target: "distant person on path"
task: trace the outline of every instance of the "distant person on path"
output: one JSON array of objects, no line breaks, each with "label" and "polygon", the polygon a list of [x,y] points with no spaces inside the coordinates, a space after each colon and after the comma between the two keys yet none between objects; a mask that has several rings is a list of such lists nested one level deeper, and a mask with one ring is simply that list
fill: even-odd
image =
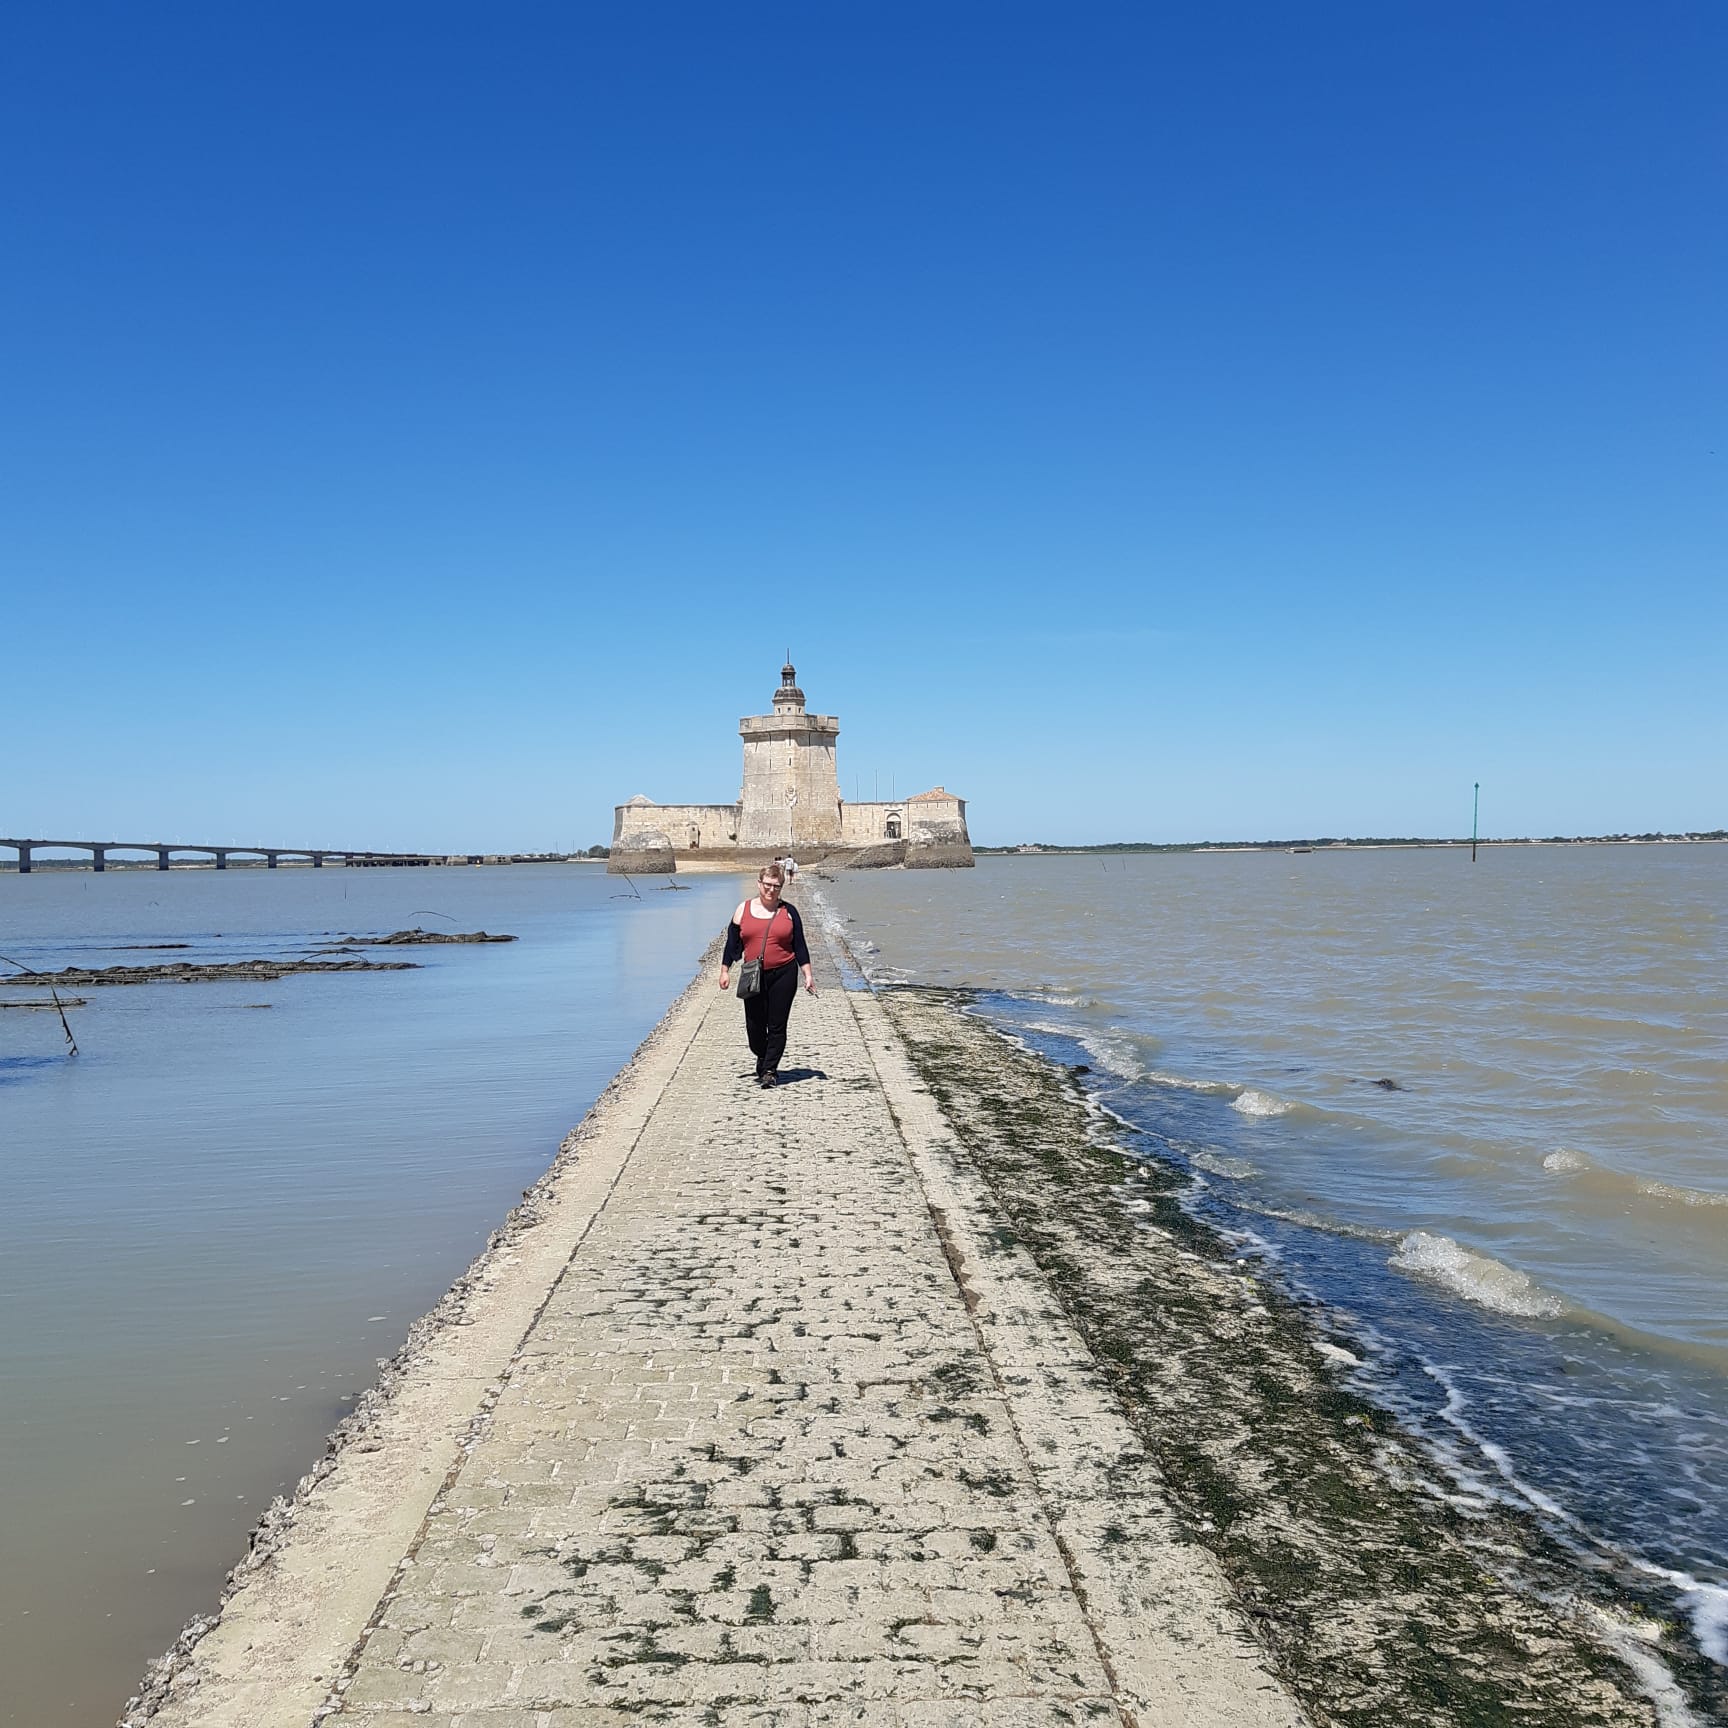
[{"label": "distant person on path", "polygon": [[731,965],[740,958],[763,960],[762,988],[744,1002],[747,1039],[756,1060],[756,1082],[765,1089],[777,1085],[777,1070],[785,1050],[788,1020],[801,970],[805,990],[815,995],[812,967],[797,907],[781,902],[786,872],[777,861],[764,866],[758,878],[758,896],[738,905],[729,927],[717,982],[722,991],[729,987]]}]

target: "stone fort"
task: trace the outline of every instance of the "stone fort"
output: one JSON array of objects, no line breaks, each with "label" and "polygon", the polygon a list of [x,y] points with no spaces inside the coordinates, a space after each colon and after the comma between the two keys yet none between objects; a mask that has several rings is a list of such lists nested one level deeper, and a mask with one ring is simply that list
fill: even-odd
[{"label": "stone fort", "polygon": [[840,795],[837,768],[838,718],[807,712],[793,664],[787,663],[768,715],[748,716],[738,722],[743,744],[743,783],[736,803],[693,805],[657,804],[641,794],[616,807],[609,868],[612,873],[671,873],[681,864],[709,868],[748,868],[791,853],[801,865],[822,862],[850,867],[964,867],[974,865],[963,801],[941,787],[901,800],[847,803]]}]

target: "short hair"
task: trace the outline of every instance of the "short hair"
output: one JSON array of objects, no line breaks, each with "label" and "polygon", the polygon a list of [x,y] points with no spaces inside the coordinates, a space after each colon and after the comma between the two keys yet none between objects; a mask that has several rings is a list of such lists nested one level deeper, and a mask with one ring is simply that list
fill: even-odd
[{"label": "short hair", "polygon": [[773,861],[764,866],[759,873],[759,881],[771,878],[778,880],[783,884],[785,879],[785,871],[783,865],[777,861]]}]

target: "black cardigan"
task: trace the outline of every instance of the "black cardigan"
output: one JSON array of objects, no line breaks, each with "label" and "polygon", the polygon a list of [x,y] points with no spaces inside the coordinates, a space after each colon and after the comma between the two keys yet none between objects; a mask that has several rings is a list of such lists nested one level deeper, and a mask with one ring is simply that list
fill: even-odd
[{"label": "black cardigan", "polygon": [[[810,957],[803,931],[801,916],[795,906],[788,902],[782,902],[780,907],[790,915],[792,922],[792,945],[796,964],[803,966],[810,965]],[[743,938],[739,923],[729,922],[721,965],[729,967],[743,956]]]}]

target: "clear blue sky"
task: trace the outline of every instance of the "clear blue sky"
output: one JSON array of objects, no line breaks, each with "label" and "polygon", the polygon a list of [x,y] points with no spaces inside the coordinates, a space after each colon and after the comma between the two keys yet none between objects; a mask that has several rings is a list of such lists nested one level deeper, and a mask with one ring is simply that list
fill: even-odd
[{"label": "clear blue sky", "polygon": [[843,789],[951,787],[984,841],[1459,832],[1480,778],[1486,833],[1590,832],[1728,824],[1728,493],[1727,9],[1678,3],[915,4],[163,3],[21,0],[0,13],[0,660],[0,830],[398,846],[556,848],[606,839],[617,800],[730,800],[740,775],[736,717],[763,709],[789,647],[813,708],[840,715]]}]

